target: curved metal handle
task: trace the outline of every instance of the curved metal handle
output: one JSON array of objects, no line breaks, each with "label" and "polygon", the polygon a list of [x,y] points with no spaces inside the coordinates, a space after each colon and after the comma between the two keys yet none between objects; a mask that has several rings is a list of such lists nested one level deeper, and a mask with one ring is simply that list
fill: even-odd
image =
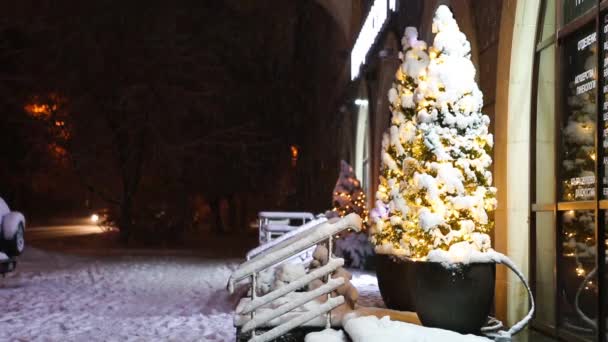
[{"label": "curved metal handle", "polygon": [[522,273],[513,262],[513,261],[506,256],[500,253],[496,253],[498,256],[495,261],[504,265],[514,272],[524,285],[528,293],[529,301],[531,306],[527,315],[521,320],[510,328],[508,331],[500,330],[503,327],[501,322],[494,318],[490,318],[490,326],[482,327],[482,333],[487,336],[492,338],[496,341],[511,341],[511,336],[512,336],[518,333],[526,327],[533,316],[535,309],[535,304],[532,292],[528,282]]}]

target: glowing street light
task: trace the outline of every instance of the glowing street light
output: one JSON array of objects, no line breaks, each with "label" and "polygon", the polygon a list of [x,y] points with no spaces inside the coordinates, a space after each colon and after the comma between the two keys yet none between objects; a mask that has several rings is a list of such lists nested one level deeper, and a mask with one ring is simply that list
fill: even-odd
[{"label": "glowing street light", "polygon": [[367,106],[369,102],[368,101],[368,100],[363,99],[359,99],[359,98],[355,100],[355,105],[360,106]]},{"label": "glowing street light", "polygon": [[99,216],[96,214],[92,214],[90,218],[92,223],[98,223],[99,219]]}]

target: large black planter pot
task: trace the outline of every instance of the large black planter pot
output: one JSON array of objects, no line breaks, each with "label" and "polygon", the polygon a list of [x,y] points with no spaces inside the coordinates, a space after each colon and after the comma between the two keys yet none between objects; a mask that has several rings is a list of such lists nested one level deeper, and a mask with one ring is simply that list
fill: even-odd
[{"label": "large black planter pot", "polygon": [[446,329],[465,334],[479,334],[482,326],[486,323],[493,304],[495,283],[495,263],[474,263],[466,265],[459,265],[448,269],[439,263],[427,262],[412,262],[411,267],[416,276],[413,280],[412,289],[417,313],[420,320],[424,326]]},{"label": "large black planter pot", "polygon": [[386,306],[391,309],[402,311],[415,311],[414,303],[410,292],[412,275],[411,270],[412,262],[399,259],[387,255],[377,254],[376,259],[376,271],[380,292]]}]

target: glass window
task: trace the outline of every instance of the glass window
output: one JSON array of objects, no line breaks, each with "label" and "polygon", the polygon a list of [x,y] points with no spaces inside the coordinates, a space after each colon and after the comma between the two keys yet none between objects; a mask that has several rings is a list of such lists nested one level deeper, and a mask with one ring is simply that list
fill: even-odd
[{"label": "glass window", "polygon": [[598,308],[597,304],[598,294],[597,278],[594,274],[596,265],[596,260],[595,219],[593,210],[570,210],[562,213],[561,228],[561,250],[558,265],[558,288],[562,288],[560,301],[560,326],[565,329],[590,341],[594,340]]},{"label": "glass window", "polygon": [[602,51],[600,55],[601,79],[601,90],[600,94],[601,116],[602,123],[600,126],[602,130],[602,145],[601,149],[603,157],[601,157],[601,166],[604,171],[604,175],[602,183],[602,191],[601,198],[608,198],[608,180],[605,175],[607,170],[606,167],[608,164],[608,51],[608,14],[603,13],[600,27],[600,31]]},{"label": "glass window", "polygon": [[565,39],[563,46],[564,52],[562,65],[564,78],[562,82],[563,105],[561,136],[561,168],[560,181],[562,189],[561,199],[565,201],[576,201],[591,200],[595,198],[595,165],[596,153],[595,148],[596,126],[596,83],[597,75],[596,70],[597,36],[594,25],[590,25]]},{"label": "glass window", "polygon": [[[597,188],[598,174],[606,174],[608,160],[608,119],[608,15],[597,12],[597,0],[564,0],[556,6],[554,0],[543,0],[539,21],[538,45],[542,50],[535,53],[536,92],[533,131],[535,155],[531,188],[535,192],[531,230],[533,235],[531,247],[535,259],[531,262],[537,307],[534,325],[554,334],[567,341],[606,341],[606,331],[599,331],[598,324],[606,319],[597,317],[601,306],[608,314],[608,295],[600,307],[599,299],[600,287],[608,287],[608,281],[604,274],[598,275],[598,251],[604,253],[608,239],[597,240],[597,229],[608,222],[608,214],[598,208],[606,208],[608,195],[608,180],[605,176]],[[555,31],[555,11],[561,11],[563,22],[570,25],[559,30],[559,41],[554,43],[549,41]]]},{"label": "glass window", "polygon": [[564,25],[585,14],[591,10],[597,2],[597,0],[562,0],[563,10],[563,21]]}]

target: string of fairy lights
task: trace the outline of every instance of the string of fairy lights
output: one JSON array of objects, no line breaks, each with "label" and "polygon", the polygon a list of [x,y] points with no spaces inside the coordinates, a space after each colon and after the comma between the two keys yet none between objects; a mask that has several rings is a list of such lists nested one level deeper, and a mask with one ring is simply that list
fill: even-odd
[{"label": "string of fairy lights", "polygon": [[[367,226],[369,217],[369,212],[367,208],[366,201],[366,195],[359,187],[357,192],[356,190],[353,194],[345,192],[334,192],[334,201],[332,211],[338,215],[339,217],[343,217],[351,213],[356,213],[362,218],[364,226]],[[355,180],[353,183],[357,188],[359,182]],[[348,203],[345,205],[340,205],[341,201],[343,203]],[[340,200],[335,200],[339,198]]]}]

